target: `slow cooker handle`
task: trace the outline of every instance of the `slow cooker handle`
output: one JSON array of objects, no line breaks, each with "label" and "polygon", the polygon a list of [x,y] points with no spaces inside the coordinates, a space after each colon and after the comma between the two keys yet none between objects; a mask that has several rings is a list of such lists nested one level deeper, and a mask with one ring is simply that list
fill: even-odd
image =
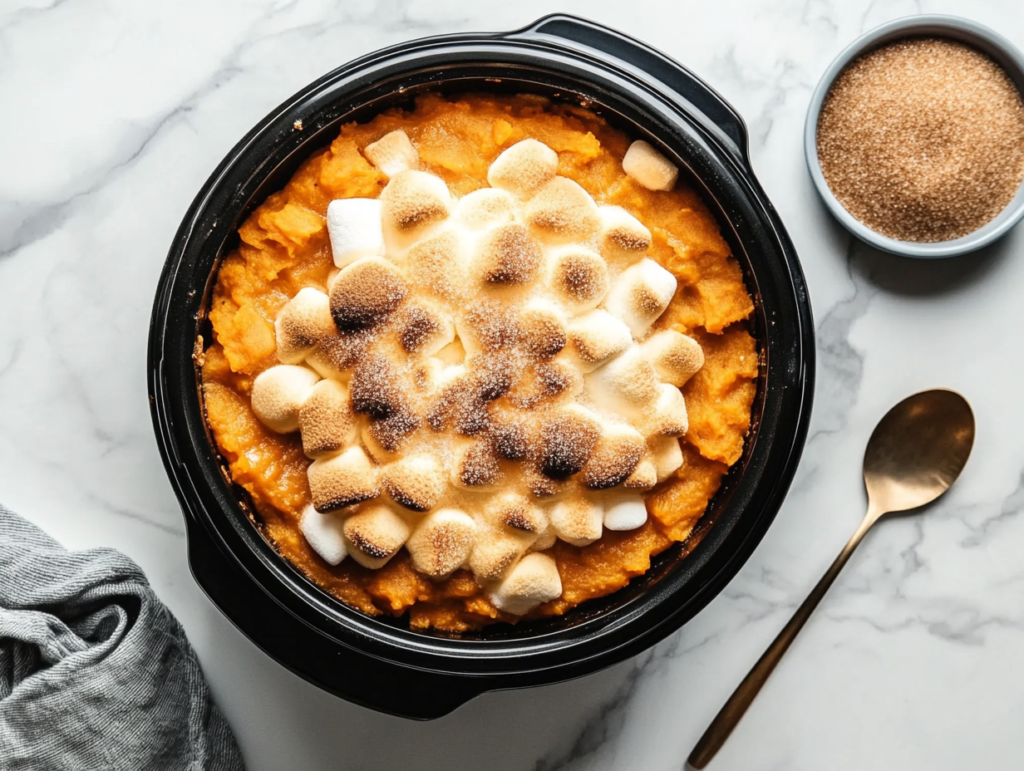
[{"label": "slow cooker handle", "polygon": [[527,27],[501,36],[506,38],[534,40],[552,40],[563,45],[567,42],[591,49],[605,56],[613,56],[669,88],[676,99],[695,109],[707,118],[707,126],[729,152],[746,168],[750,168],[748,153],[748,134],[744,121],[734,108],[709,86],[680,64],[656,50],[632,38],[607,27],[568,14],[551,14]]}]

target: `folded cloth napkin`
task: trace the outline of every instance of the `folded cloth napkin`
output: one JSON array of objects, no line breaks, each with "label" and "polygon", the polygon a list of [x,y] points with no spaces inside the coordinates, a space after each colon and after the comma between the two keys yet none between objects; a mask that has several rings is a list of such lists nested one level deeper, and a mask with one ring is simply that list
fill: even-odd
[{"label": "folded cloth napkin", "polygon": [[112,548],[69,552],[35,526],[0,505],[0,770],[13,771],[72,769],[243,769],[242,757],[226,720],[211,700],[201,668],[180,624],[155,595],[139,566]]}]

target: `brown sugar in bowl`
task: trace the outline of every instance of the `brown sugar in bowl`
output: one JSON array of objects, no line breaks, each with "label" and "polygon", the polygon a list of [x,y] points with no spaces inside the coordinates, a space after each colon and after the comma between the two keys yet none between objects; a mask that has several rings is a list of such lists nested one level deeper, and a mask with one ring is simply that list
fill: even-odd
[{"label": "brown sugar in bowl", "polygon": [[[840,54],[823,76],[810,102],[805,129],[805,152],[812,179],[829,210],[853,235],[883,251],[919,258],[947,257],[971,252],[1003,236],[1024,214],[1024,115],[1019,94],[1024,90],[1024,57],[1010,43],[992,31],[969,20],[945,16],[919,16],[893,21],[862,36]],[[992,118],[984,124],[974,119],[970,112],[984,110]],[[968,90],[957,93],[954,83],[965,83]]]}]

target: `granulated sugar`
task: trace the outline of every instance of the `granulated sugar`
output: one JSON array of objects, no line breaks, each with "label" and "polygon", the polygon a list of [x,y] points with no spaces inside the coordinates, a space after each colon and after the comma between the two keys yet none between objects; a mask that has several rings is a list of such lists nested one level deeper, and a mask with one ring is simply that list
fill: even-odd
[{"label": "granulated sugar", "polygon": [[823,173],[834,195],[853,216],[878,233],[899,240],[919,242],[946,241],[969,234],[997,216],[1015,195],[1024,176],[1024,109],[1020,94],[1003,69],[987,56],[963,44],[947,39],[911,38],[882,47],[859,58],[842,73],[828,93],[818,121],[817,151]]}]

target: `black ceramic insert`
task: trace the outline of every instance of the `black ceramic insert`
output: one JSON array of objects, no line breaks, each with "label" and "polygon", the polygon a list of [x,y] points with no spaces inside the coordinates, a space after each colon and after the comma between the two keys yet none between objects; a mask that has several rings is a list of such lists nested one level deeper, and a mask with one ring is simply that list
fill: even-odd
[{"label": "black ceramic insert", "polygon": [[[149,384],[154,425],[165,465],[184,512],[192,573],[216,605],[256,644],[299,675],[344,698],[393,714],[422,719],[442,716],[481,692],[551,683],[594,672],[636,654],[675,631],[710,601],[738,571],[767,530],[788,489],[805,439],[813,389],[814,335],[805,284],[793,246],[750,168],[744,122],[729,105],[688,70],[654,50],[612,30],[575,18],[556,14],[514,33],[449,35],[410,42],[374,53],[333,71],[277,108],[235,147],[200,191],[175,237],[158,288],[150,330]],[[301,161],[335,137],[342,121],[363,120],[424,90],[533,92],[587,105],[634,138],[646,138],[680,166],[714,213],[742,269],[756,308],[751,324],[760,346],[761,370],[751,432],[742,458],[732,469],[701,523],[703,538],[686,558],[678,544],[655,559],[651,571],[614,595],[587,603],[560,618],[493,628],[460,637],[412,633],[401,619],[374,619],[352,610],[315,586],[276,553],[258,530],[258,518],[226,475],[206,426],[194,353],[198,334],[211,341],[205,315],[219,260],[237,245],[237,226],[269,194],[281,188]]]}]

